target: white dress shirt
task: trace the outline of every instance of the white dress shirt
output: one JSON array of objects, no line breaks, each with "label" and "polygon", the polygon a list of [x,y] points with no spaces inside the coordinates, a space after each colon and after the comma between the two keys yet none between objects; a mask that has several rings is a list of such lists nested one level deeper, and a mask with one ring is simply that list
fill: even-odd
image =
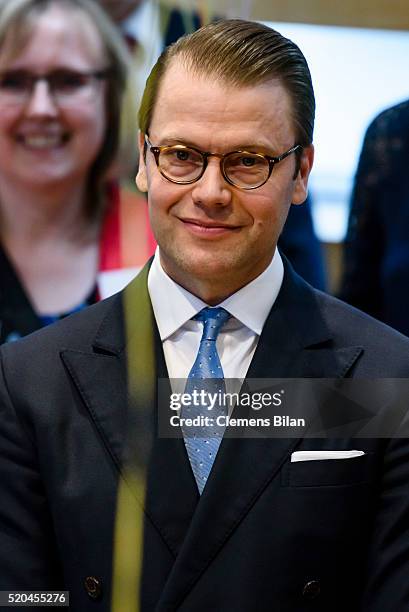
[{"label": "white dress shirt", "polygon": [[[277,249],[271,263],[262,274],[218,305],[230,313],[231,317],[223,327],[218,336],[216,344],[225,378],[244,379],[254,354],[264,324],[281,288],[284,273],[282,260]],[[186,379],[196,358],[203,329],[203,324],[191,318],[208,305],[172,280],[164,271],[160,263],[159,250],[157,249],[148,277],[148,289],[163,348],[169,379]]]}]

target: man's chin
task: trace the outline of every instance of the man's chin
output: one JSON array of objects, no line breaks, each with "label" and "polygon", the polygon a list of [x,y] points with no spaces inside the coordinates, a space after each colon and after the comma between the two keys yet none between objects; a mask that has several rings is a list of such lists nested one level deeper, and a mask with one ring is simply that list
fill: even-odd
[{"label": "man's chin", "polygon": [[195,253],[189,252],[183,253],[179,252],[171,257],[167,256],[161,249],[161,260],[162,266],[167,273],[179,283],[181,278],[187,282],[191,279],[194,281],[206,281],[213,282],[222,276],[227,277],[232,273],[237,266],[237,261],[230,257],[216,253]]}]

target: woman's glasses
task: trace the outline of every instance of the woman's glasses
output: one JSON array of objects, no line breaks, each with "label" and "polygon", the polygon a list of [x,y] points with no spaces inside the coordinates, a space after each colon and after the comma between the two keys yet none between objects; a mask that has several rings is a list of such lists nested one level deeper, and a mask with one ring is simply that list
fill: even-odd
[{"label": "woman's glasses", "polygon": [[75,71],[67,69],[57,69],[44,74],[36,74],[26,70],[19,69],[0,72],[0,105],[19,105],[27,103],[31,96],[35,87],[38,82],[46,82],[50,92],[55,102],[60,105],[69,105],[85,99],[91,97],[95,89],[95,85],[107,78],[109,71],[108,69],[86,72]]}]

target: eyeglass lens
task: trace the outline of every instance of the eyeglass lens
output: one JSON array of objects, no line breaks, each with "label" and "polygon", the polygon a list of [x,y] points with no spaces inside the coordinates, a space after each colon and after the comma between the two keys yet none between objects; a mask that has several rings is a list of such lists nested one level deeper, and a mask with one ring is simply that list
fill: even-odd
[{"label": "eyeglass lens", "polygon": [[26,101],[31,95],[35,84],[39,81],[46,81],[51,92],[58,102],[68,102],[92,93],[93,89],[92,84],[103,76],[96,73],[85,73],[62,69],[53,71],[45,75],[37,75],[25,70],[14,70],[6,71],[0,74],[0,102],[7,103],[21,103]]},{"label": "eyeglass lens", "polygon": [[[270,168],[268,160],[259,154],[246,152],[234,152],[225,156],[222,162],[222,166],[225,176],[236,186],[245,188],[254,187],[262,184],[268,179]],[[166,147],[160,151],[158,161],[160,169],[165,177],[176,182],[187,183],[193,182],[201,176],[205,162],[205,157],[200,153],[194,149],[174,147]]]}]

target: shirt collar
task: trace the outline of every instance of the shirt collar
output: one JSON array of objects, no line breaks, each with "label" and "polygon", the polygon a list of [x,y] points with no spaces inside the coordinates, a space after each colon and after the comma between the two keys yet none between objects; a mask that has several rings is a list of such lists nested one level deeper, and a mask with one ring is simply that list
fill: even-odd
[{"label": "shirt collar", "polygon": [[[159,249],[157,249],[148,277],[148,290],[162,342],[168,338],[201,310],[208,305],[172,280],[164,271],[161,265],[159,255]],[[283,280],[284,270],[281,257],[277,249],[270,264],[262,274],[218,305],[224,308],[235,318],[258,335],[260,335],[267,317],[279,293]]]}]

